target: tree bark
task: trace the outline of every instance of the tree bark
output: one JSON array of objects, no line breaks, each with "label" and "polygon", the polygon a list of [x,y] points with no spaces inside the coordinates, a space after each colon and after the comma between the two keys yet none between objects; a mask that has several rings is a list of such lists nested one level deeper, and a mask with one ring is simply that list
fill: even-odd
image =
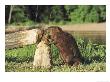
[{"label": "tree bark", "polygon": [[39,12],[39,6],[37,4],[36,12],[35,13],[36,17],[35,21],[37,21],[38,16]]},{"label": "tree bark", "polygon": [[9,16],[8,20],[8,24],[10,24],[12,15],[12,13],[14,5],[11,5],[10,8]]}]

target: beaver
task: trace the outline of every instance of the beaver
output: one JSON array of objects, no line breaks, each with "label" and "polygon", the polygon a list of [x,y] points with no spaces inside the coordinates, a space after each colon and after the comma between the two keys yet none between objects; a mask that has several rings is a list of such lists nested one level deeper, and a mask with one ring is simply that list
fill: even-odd
[{"label": "beaver", "polygon": [[59,49],[61,58],[64,62],[65,63],[69,65],[76,65],[80,64],[83,60],[82,56],[78,47],[75,39],[72,35],[67,32],[63,31],[60,27],[56,26],[50,26],[52,27],[48,27],[47,31],[46,29],[47,33],[49,33],[51,40],[55,42],[54,43],[57,47]]}]

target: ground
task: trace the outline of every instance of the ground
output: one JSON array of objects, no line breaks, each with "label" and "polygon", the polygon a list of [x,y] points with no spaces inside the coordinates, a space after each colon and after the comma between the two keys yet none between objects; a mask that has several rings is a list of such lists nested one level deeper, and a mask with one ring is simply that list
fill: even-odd
[{"label": "ground", "polygon": [[107,63],[93,63],[85,65],[83,64],[84,65],[72,66],[70,67],[66,65],[58,66],[54,66],[50,69],[40,68],[33,69],[32,64],[32,62],[26,63],[27,62],[21,63],[17,63],[17,64],[14,62],[7,63],[6,61],[6,70],[4,71],[9,72],[13,72],[11,71],[16,72],[106,72],[106,69],[105,64]]}]

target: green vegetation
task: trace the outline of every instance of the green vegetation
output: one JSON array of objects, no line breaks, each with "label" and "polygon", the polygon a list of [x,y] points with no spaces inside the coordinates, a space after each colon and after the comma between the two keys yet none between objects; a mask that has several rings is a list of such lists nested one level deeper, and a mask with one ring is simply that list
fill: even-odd
[{"label": "green vegetation", "polygon": [[106,72],[106,63],[100,62],[102,63],[95,63],[95,62],[90,64],[84,65],[72,66],[70,67],[66,65],[59,66],[55,65],[57,66],[54,65],[51,69],[41,68],[37,68],[33,69],[32,64],[32,62],[27,63],[27,62],[20,63],[12,62],[6,62],[6,67],[5,65],[6,72]]},{"label": "green vegetation", "polygon": [[29,46],[25,46],[21,48],[17,48],[10,50],[6,50],[5,54],[6,52],[6,61],[12,62],[10,61],[15,62],[26,62],[24,61],[28,62],[32,61],[34,56],[35,50],[36,49],[35,45],[27,45]]},{"label": "green vegetation", "polygon": [[22,72],[26,71],[30,72],[28,71],[43,71],[41,72],[46,71],[44,72],[49,71],[65,71],[67,72],[72,71],[76,71],[74,72],[79,71],[77,72],[83,71],[81,72],[87,71],[85,72],[90,71],[98,71],[96,72],[101,71],[99,72],[104,71],[102,72],[106,71],[106,51],[105,53],[106,46],[104,45],[95,44],[93,43],[89,40],[82,39],[80,38],[76,38],[78,46],[81,52],[81,53],[85,60],[83,64],[76,66],[70,66],[70,67],[66,65],[60,65],[62,62],[58,54],[59,54],[59,52],[57,48],[53,43],[51,46],[51,48],[52,56],[54,64],[51,69],[51,70],[50,69],[40,68],[33,69],[32,67],[32,63],[35,50],[35,45],[25,46],[24,47],[11,50],[6,50],[6,71],[22,71]]},{"label": "green vegetation", "polygon": [[106,20],[106,6],[104,5],[19,5],[21,6],[15,5],[6,5],[5,7],[6,13],[5,11],[5,16],[6,24],[17,25],[33,25],[41,23],[46,24],[66,24],[73,23],[71,24],[78,23],[94,23],[105,22]]}]

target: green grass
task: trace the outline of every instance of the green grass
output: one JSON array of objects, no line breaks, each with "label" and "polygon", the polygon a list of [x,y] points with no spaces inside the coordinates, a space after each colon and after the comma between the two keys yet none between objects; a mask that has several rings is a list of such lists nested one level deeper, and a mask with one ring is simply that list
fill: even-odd
[{"label": "green grass", "polygon": [[17,62],[15,63],[24,62],[28,62],[33,61],[33,59],[36,47],[35,45],[27,45],[29,46],[24,46],[21,48],[17,48],[10,50],[6,50],[5,52],[6,56],[5,54],[5,60],[9,62]]},{"label": "green grass", "polygon": [[13,72],[11,71],[16,72],[106,72],[106,70],[105,63],[100,62],[102,63],[94,63],[96,62],[89,64],[86,65],[84,64],[76,66],[72,66],[70,67],[66,65],[56,65],[52,66],[52,68],[51,69],[41,68],[36,68],[34,69],[32,65],[32,62],[27,63],[27,62],[20,63],[12,62],[6,62],[6,66],[5,66],[6,68],[6,72]]},{"label": "green grass", "polygon": [[25,46],[24,47],[10,50],[6,50],[6,63],[5,68],[6,66],[5,70],[8,72],[9,71],[24,72],[28,72],[32,71],[32,72],[36,71],[45,72],[43,71],[47,72],[51,72],[49,71],[55,72],[53,71],[58,72],[62,71],[64,72],[68,72],[72,71],[77,72],[87,72],[91,71],[96,72],[105,72],[106,70],[106,46],[104,45],[95,44],[89,40],[87,40],[80,38],[76,38],[78,46],[84,59],[85,60],[83,64],[76,66],[70,66],[70,67],[66,65],[59,65],[62,63],[62,59],[61,61],[59,54],[59,51],[55,45],[53,44],[51,45],[51,49],[53,61],[54,63],[51,69],[39,68],[33,69],[32,64],[34,53],[36,48],[35,45],[31,45]]}]

